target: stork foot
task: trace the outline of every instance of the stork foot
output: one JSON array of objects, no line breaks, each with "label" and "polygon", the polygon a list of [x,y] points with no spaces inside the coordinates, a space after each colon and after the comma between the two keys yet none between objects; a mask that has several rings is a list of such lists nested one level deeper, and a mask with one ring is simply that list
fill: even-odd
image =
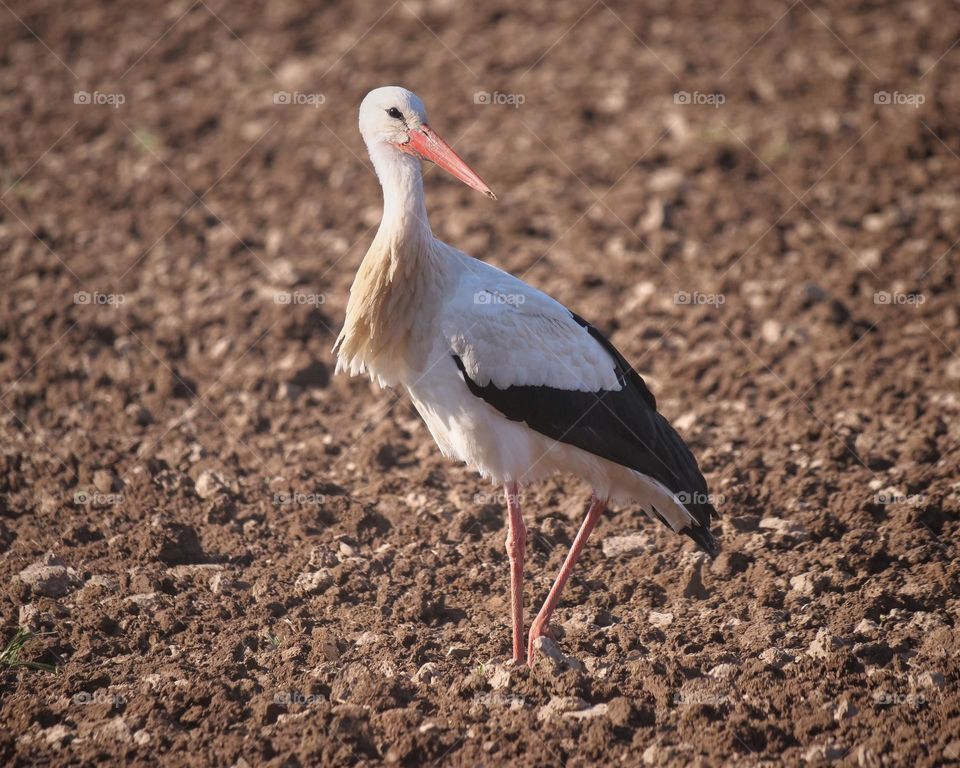
[{"label": "stork foot", "polygon": [[535,656],[536,648],[535,644],[537,639],[544,637],[556,642],[556,635],[550,627],[548,622],[543,621],[537,618],[531,627],[528,638],[527,656],[529,660],[528,663],[532,665]]}]

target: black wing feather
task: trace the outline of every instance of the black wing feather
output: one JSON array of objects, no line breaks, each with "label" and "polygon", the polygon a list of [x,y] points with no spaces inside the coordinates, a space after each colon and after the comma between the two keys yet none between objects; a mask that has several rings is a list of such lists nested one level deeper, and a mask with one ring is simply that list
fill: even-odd
[{"label": "black wing feather", "polygon": [[452,355],[471,393],[488,403],[510,420],[523,422],[536,431],[552,439],[577,447],[653,478],[671,490],[700,524],[681,530],[711,555],[716,554],[718,548],[709,530],[710,518],[718,516],[708,497],[707,485],[690,450],[665,418],[656,409],[656,400],[640,376],[608,339],[583,319],[572,313],[573,317],[611,356],[621,389],[590,392],[568,390],[544,386],[517,385],[501,389],[492,383],[480,385],[470,378],[460,357]]}]

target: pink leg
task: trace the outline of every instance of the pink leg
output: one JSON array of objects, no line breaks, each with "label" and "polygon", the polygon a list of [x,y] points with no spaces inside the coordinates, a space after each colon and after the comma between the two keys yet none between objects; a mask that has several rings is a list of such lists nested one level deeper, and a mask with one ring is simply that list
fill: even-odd
[{"label": "pink leg", "polygon": [[606,507],[606,500],[594,496],[586,517],[561,568],[554,584],[544,604],[533,623],[529,636],[528,657],[532,660],[534,653],[534,643],[536,639],[547,634],[550,618],[559,601],[561,593],[583,549],[590,534],[596,525]]},{"label": "pink leg", "polygon": [[511,568],[511,601],[513,632],[513,659],[519,662],[524,662],[523,577],[526,534],[526,527],[522,518],[517,482],[509,482],[504,485],[508,514],[508,528],[506,546]]}]

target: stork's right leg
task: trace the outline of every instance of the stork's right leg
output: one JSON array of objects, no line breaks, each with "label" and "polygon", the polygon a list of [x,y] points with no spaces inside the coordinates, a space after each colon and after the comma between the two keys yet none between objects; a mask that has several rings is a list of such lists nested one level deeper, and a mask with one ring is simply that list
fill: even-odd
[{"label": "stork's right leg", "polygon": [[513,659],[522,663],[525,659],[525,646],[523,604],[523,579],[526,531],[521,512],[517,482],[508,482],[504,486],[508,515],[508,525],[506,547],[511,569],[511,600],[513,635]]}]

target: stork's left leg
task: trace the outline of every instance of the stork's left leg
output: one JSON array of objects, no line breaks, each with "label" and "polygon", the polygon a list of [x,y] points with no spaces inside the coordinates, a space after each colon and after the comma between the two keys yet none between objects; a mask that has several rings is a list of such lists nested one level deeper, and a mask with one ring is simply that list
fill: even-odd
[{"label": "stork's left leg", "polygon": [[579,530],[570,550],[551,590],[545,602],[533,623],[530,630],[528,648],[528,659],[532,662],[534,651],[534,643],[536,639],[547,634],[550,618],[559,601],[561,593],[583,549],[590,534],[596,525],[606,507],[606,499],[602,499],[594,495],[586,517]]},{"label": "stork's left leg", "polygon": [[517,482],[509,482],[504,485],[504,490],[508,512],[508,527],[506,545],[511,571],[511,605],[513,640],[513,659],[518,662],[524,662],[523,578],[526,534],[526,527],[522,518],[519,496],[519,488]]}]

